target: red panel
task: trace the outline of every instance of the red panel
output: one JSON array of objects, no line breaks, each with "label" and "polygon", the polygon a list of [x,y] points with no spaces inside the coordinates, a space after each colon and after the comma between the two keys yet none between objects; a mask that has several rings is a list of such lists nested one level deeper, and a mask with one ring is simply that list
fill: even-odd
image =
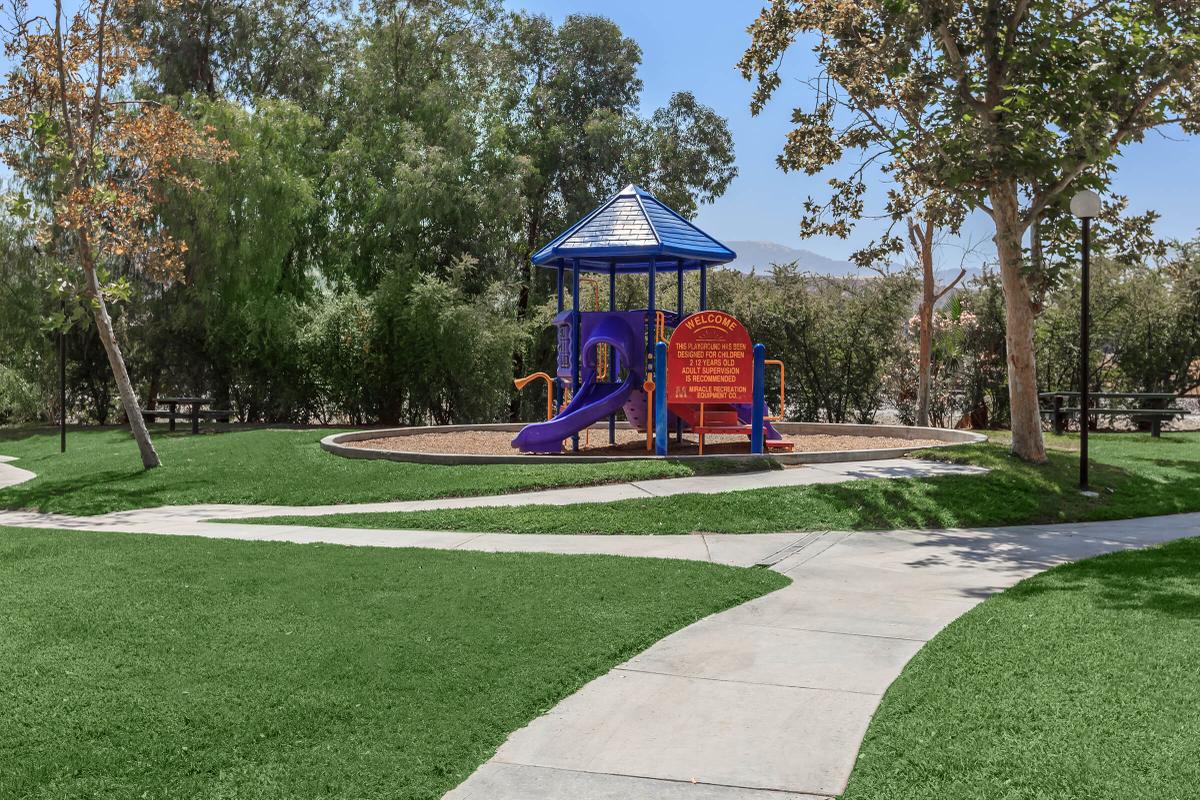
[{"label": "red panel", "polygon": [[687,316],[673,331],[669,343],[667,365],[668,403],[750,403],[753,395],[753,354],[751,340],[743,324],[723,311],[704,311]]}]

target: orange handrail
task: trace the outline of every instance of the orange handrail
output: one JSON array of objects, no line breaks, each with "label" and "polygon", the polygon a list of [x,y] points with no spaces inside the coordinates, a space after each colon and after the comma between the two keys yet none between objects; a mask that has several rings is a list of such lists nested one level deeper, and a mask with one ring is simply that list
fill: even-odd
[{"label": "orange handrail", "polygon": [[656,311],[656,342],[663,341],[663,342],[667,341],[665,333],[665,314],[661,311]]},{"label": "orange handrail", "polygon": [[765,417],[765,421],[778,421],[784,419],[785,409],[785,370],[784,361],[769,359],[763,362],[768,365],[777,365],[780,370],[779,409],[779,414]]},{"label": "orange handrail", "polygon": [[524,389],[526,385],[538,379],[545,380],[547,385],[546,410],[546,420],[553,418],[553,380],[551,376],[544,372],[536,372],[513,381],[515,386],[518,391]]},{"label": "orange handrail", "polygon": [[585,276],[580,276],[580,282],[588,284],[592,288],[593,294],[593,310],[598,312],[601,308],[600,299],[600,290],[601,285],[599,279]]},{"label": "orange handrail", "polygon": [[[609,347],[605,344],[598,345],[599,357],[599,361],[597,371],[597,377],[601,380],[608,380]],[[580,282],[585,283],[591,287],[593,292],[593,310],[597,312],[601,310],[600,294],[601,286],[599,279],[591,277],[581,276]]]}]

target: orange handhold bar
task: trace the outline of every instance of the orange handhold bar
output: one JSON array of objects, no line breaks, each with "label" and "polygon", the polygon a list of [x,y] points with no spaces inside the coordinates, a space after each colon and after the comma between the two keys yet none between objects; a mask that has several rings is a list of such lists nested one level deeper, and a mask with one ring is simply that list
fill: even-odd
[{"label": "orange handhold bar", "polygon": [[[598,379],[603,380],[608,380],[609,345],[602,344],[598,346],[599,360],[597,372]],[[601,290],[601,284],[598,278],[584,276],[580,276],[580,283],[585,283],[591,287],[593,294],[593,310],[597,312],[601,310],[600,294]]]},{"label": "orange handhold bar", "polygon": [[546,410],[546,420],[553,418],[553,388],[554,384],[553,379],[550,375],[544,372],[536,372],[513,381],[516,388],[519,391],[523,389],[530,383],[536,380],[545,380],[547,385]]},{"label": "orange handhold bar", "polygon": [[592,288],[593,294],[593,310],[598,312],[601,308],[600,297],[601,285],[599,279],[591,277],[581,276],[579,282],[588,284]]},{"label": "orange handhold bar", "polygon": [[778,421],[784,419],[785,409],[785,370],[784,361],[769,359],[764,361],[764,364],[771,365],[777,365],[780,370],[779,409],[779,414],[765,417],[765,421]]}]

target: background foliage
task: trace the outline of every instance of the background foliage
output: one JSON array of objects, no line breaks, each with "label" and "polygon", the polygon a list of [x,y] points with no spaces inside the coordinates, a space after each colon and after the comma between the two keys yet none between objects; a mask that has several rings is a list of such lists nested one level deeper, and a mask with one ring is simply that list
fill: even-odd
[{"label": "background foliage", "polygon": [[[144,30],[150,59],[129,92],[171,104],[227,142],[237,156],[225,162],[185,164],[204,192],[166,192],[158,223],[188,245],[183,278],[163,287],[128,263],[121,275],[131,294],[112,309],[138,391],[148,404],[167,393],[204,394],[249,422],[440,423],[538,417],[537,393],[518,396],[510,377],[551,367],[553,340],[546,328],[553,304],[553,274],[529,267],[530,252],[627,182],[637,181],[688,216],[722,195],[737,172],[726,121],[683,90],[657,110],[641,112],[640,46],[605,17],[574,15],[557,25],[546,17],[506,12],[496,0],[346,3],[342,0],[206,0],[182,4],[141,3],[124,23]],[[834,279],[780,265],[764,276],[718,271],[710,281],[710,303],[735,313],[788,369],[786,414],[793,419],[870,422],[884,409],[912,419],[916,382],[915,280],[907,273]],[[1093,302],[1096,389],[1187,392],[1200,383],[1200,242],[1164,244],[1153,239],[1154,214],[1126,218],[1119,197],[1098,223]],[[54,284],[60,274],[36,243],[19,211],[8,203],[0,213],[0,424],[54,415],[57,393]],[[938,313],[934,349],[934,422],[941,425],[1003,426],[1009,421],[1004,302],[998,277],[986,270],[952,295]],[[1078,250],[1074,225],[1046,226],[1038,259],[1036,345],[1041,389],[1077,388]],[[95,331],[81,320],[67,333],[69,411],[80,421],[118,422],[115,388]],[[619,306],[644,307],[645,281],[620,279]],[[658,307],[675,308],[675,277],[660,276]],[[689,275],[684,292],[689,308],[699,302],[696,277]],[[582,306],[592,308],[594,290],[585,284]]]}]

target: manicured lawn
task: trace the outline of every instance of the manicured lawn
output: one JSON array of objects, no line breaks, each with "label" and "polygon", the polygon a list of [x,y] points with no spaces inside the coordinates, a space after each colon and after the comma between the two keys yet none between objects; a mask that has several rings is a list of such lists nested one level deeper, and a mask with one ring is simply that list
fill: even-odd
[{"label": "manicured lawn", "polygon": [[[345,459],[322,451],[318,443],[330,430],[278,430],[254,429],[200,436],[156,432],[155,441],[165,466],[148,472],[141,468],[135,445],[126,431],[111,428],[70,432],[68,452],[60,455],[56,430],[0,430],[0,454],[19,457],[15,465],[39,474],[38,479],[0,492],[0,508],[21,508],[72,514],[92,514],[165,505],[216,503],[303,505],[419,499],[450,496],[497,494],[523,490],[696,474],[697,469],[677,462],[629,462],[602,464],[494,465],[445,466]],[[707,467],[708,471],[733,468],[732,464]]]},{"label": "manicured lawn", "polygon": [[992,800],[1010,798],[1160,800],[1196,797],[1200,779],[1200,683],[1195,679],[1200,642],[1200,541],[1192,538],[1149,550],[1114,554],[1054,569],[993,597],[949,626],[919,652],[887,693],[871,725],[843,800]]},{"label": "manicured lawn", "polygon": [[731,568],[691,562],[592,556],[466,553],[286,544],[0,528],[0,798],[234,798],[438,798],[486,759],[505,737],[588,681],[689,622],[786,585],[787,579],[771,571]]},{"label": "manicured lawn", "polygon": [[617,503],[465,509],[404,513],[331,515],[319,517],[258,519],[253,521],[331,526],[514,532],[671,534],[698,531],[739,533],[818,529],[859,530],[997,525],[1062,521],[1112,519],[1200,510],[1200,433],[1173,433],[1154,440],[1147,434],[1108,434],[1091,436],[1091,484],[1102,493],[1099,499],[1087,499],[1077,492],[1077,437],[1050,437],[1050,464],[1037,467],[1010,457],[1003,442],[928,452],[927,457],[992,468],[986,476],[946,476],[930,479],[877,479],[836,484],[630,500]]}]

